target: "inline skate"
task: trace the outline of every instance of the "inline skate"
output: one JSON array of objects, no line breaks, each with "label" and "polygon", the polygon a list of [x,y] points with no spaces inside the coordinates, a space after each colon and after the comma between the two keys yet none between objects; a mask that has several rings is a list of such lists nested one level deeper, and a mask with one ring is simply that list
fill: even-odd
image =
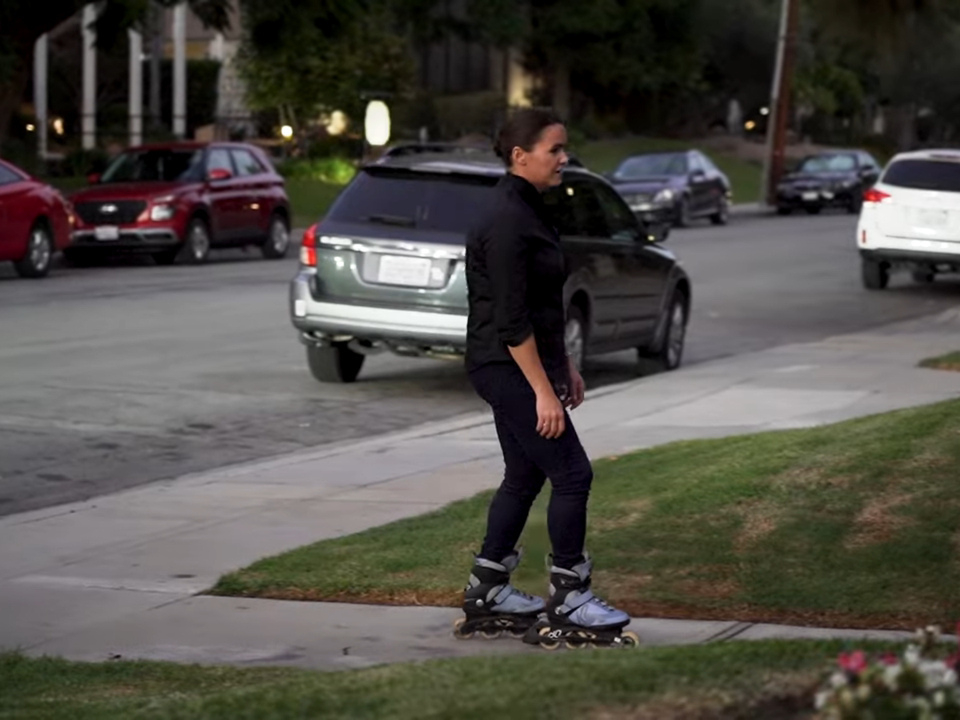
[{"label": "inline skate", "polygon": [[454,636],[460,639],[469,639],[478,633],[486,639],[493,639],[505,634],[519,638],[536,623],[546,604],[542,598],[526,594],[514,588],[510,583],[510,576],[517,566],[521,555],[519,551],[515,551],[499,562],[477,557],[470,575],[469,583],[464,592],[463,608],[465,615],[454,623]]},{"label": "inline skate", "polygon": [[550,570],[550,595],[544,619],[532,626],[523,637],[524,643],[535,644],[549,650],[557,649],[562,644],[569,648],[602,647],[634,647],[639,645],[639,638],[636,633],[622,630],[631,621],[628,614],[611,606],[590,591],[592,562],[588,555],[582,562],[570,569],[552,566]]}]

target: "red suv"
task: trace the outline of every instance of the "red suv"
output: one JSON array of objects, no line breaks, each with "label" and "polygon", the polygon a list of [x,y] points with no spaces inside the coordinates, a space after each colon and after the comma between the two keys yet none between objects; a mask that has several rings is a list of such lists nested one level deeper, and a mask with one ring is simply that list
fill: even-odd
[{"label": "red suv", "polygon": [[171,264],[179,259],[191,263],[204,263],[212,247],[259,246],[265,258],[283,258],[289,246],[290,211],[282,177],[276,172],[266,155],[257,147],[241,143],[178,143],[152,144],[131,148],[116,157],[101,176],[90,176],[92,186],[70,196],[78,219],[71,246],[64,251],[66,259],[73,262],[96,253],[119,252],[149,252],[158,264]]}]

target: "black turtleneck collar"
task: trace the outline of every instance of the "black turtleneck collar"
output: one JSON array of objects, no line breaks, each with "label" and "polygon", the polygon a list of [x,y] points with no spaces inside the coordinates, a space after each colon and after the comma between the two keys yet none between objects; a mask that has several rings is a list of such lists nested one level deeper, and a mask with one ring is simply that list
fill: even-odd
[{"label": "black turtleneck collar", "polygon": [[531,182],[519,176],[508,171],[500,183],[509,191],[514,192],[539,214],[545,210],[542,194]]}]

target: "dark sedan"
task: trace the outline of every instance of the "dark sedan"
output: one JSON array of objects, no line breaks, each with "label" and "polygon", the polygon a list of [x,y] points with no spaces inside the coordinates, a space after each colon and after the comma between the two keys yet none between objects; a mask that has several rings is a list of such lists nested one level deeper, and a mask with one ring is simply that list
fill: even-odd
[{"label": "dark sedan", "polygon": [[638,155],[626,158],[608,178],[636,215],[647,224],[666,220],[680,227],[688,226],[694,219],[707,217],[715,224],[721,225],[727,223],[732,192],[728,178],[701,151],[690,151]]},{"label": "dark sedan", "polygon": [[864,190],[875,183],[880,173],[880,166],[869,153],[862,151],[835,151],[808,156],[802,160],[794,171],[784,176],[778,184],[776,202],[778,214],[785,215],[801,208],[811,214],[818,214],[823,208],[834,207],[843,208],[854,215],[860,212]]}]

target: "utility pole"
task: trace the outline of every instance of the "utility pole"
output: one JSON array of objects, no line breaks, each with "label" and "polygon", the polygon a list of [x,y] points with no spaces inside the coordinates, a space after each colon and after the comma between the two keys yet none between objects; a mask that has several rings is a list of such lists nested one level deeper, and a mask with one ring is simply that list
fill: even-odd
[{"label": "utility pole", "polygon": [[800,0],[782,0],[777,56],[771,95],[770,112],[767,130],[767,148],[762,177],[761,204],[772,206],[776,201],[776,186],[783,173],[785,162],[786,133],[790,114],[790,96],[796,56],[800,15]]}]

